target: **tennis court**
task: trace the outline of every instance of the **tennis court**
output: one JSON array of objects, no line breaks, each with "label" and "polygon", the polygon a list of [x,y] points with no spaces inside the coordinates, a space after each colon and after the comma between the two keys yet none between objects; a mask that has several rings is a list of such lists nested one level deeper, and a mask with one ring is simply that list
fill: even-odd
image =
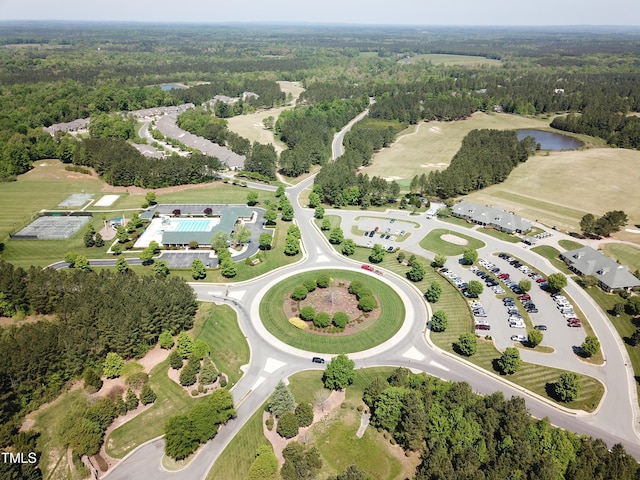
[{"label": "tennis court", "polygon": [[11,237],[15,239],[61,240],[70,238],[91,220],[91,216],[88,215],[84,216],[60,216],[56,215],[50,216],[40,216],[27,226]]},{"label": "tennis court", "polygon": [[83,193],[79,194],[73,194],[68,197],[57,205],[60,207],[78,207],[82,206],[92,199],[95,196],[92,194],[88,194]]}]

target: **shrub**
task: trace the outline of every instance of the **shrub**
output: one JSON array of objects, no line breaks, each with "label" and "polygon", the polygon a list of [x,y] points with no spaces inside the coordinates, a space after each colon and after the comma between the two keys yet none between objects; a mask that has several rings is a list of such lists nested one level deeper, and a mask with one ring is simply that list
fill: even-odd
[{"label": "shrub", "polygon": [[138,407],[139,403],[138,397],[136,395],[131,389],[128,389],[125,398],[125,403],[127,411],[130,411],[135,409]]},{"label": "shrub", "polygon": [[349,318],[347,314],[343,312],[336,312],[333,317],[333,324],[337,327],[341,329],[344,329],[348,323],[349,322]]},{"label": "shrub", "polygon": [[467,332],[461,335],[458,341],[455,345],[457,351],[463,355],[469,357],[473,355],[477,352],[477,340],[476,336],[472,333]]},{"label": "shrub", "polygon": [[272,415],[270,415],[267,419],[265,423],[266,426],[269,431],[272,431],[274,424],[274,419]]},{"label": "shrub", "polygon": [[296,407],[295,411],[295,415],[298,421],[298,425],[301,427],[305,427],[311,425],[313,421],[313,411],[312,406],[308,403],[301,403]]},{"label": "shrub", "polygon": [[297,317],[293,317],[289,319],[289,323],[300,329],[305,330],[309,328],[308,324],[304,321]]},{"label": "shrub", "polygon": [[218,379],[219,374],[212,361],[208,356],[204,361],[200,373],[199,377],[199,381],[201,385],[209,385],[214,383]]},{"label": "shrub", "polygon": [[308,292],[311,292],[315,290],[316,288],[316,283],[315,281],[311,279],[308,279],[303,282],[303,286],[307,289]]},{"label": "shrub", "polygon": [[313,306],[304,306],[300,311],[300,316],[303,320],[312,321],[313,321],[316,315],[316,312]]},{"label": "shrub", "polygon": [[140,396],[140,401],[143,405],[147,405],[155,402],[157,398],[157,396],[155,393],[148,384],[145,384],[142,389]]},{"label": "shrub", "polygon": [[292,299],[297,301],[304,300],[307,296],[308,291],[307,290],[304,286],[299,286],[295,288],[291,294]]},{"label": "shrub", "polygon": [[109,352],[103,364],[103,371],[104,375],[108,378],[114,378],[119,377],[121,373],[124,366],[124,361],[121,356],[114,352]]},{"label": "shrub", "polygon": [[582,386],[578,375],[572,372],[562,372],[558,380],[554,385],[554,391],[557,398],[563,402],[570,402],[578,398],[581,391]]},{"label": "shrub", "polygon": [[366,296],[372,296],[372,292],[362,282],[358,281],[355,281],[350,284],[348,291],[359,299]]},{"label": "shrub", "polygon": [[295,414],[291,412],[287,412],[279,418],[276,430],[278,434],[284,438],[288,439],[293,437],[298,434],[299,430],[298,420]]},{"label": "shrub", "polygon": [[322,273],[317,277],[316,281],[316,285],[320,288],[325,288],[329,287],[330,283],[330,278],[328,274],[324,273]]},{"label": "shrub", "polygon": [[162,349],[169,349],[173,347],[174,343],[172,332],[167,330],[164,330],[160,335],[158,341],[159,344]]},{"label": "shrub", "polygon": [[329,326],[331,323],[331,316],[326,312],[320,312],[315,315],[315,316],[313,320],[314,325],[318,327],[323,328]]},{"label": "shrub", "polygon": [[364,312],[369,312],[373,310],[377,307],[377,303],[373,296],[365,296],[361,297],[358,304],[358,308]]}]

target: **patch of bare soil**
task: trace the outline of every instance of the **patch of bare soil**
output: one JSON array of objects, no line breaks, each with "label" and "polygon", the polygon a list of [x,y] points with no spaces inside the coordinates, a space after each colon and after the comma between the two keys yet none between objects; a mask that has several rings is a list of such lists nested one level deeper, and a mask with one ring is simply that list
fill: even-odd
[{"label": "patch of bare soil", "polygon": [[183,185],[154,189],[149,189],[133,186],[123,187],[125,186],[113,186],[105,183],[101,188],[101,192],[110,193],[127,193],[133,196],[144,196],[147,192],[152,191],[159,195],[181,192],[186,190],[208,188],[215,188],[216,183],[207,183]]},{"label": "patch of bare soil", "polygon": [[468,244],[467,240],[461,237],[451,234],[442,234],[440,238],[444,241],[454,244],[464,246]]},{"label": "patch of bare soil", "polygon": [[280,467],[284,464],[284,458],[282,453],[287,444],[294,441],[305,443],[309,430],[320,421],[327,417],[344,402],[346,394],[345,390],[333,391],[331,394],[322,404],[313,406],[314,418],[312,424],[307,427],[301,427],[297,436],[290,439],[286,439],[277,434],[276,430],[277,426],[277,421],[270,432],[266,426],[266,421],[269,417],[269,413],[263,412],[263,432],[265,436],[272,445]]},{"label": "patch of bare soil", "polygon": [[[299,302],[300,309],[306,306],[312,306],[318,312],[327,312],[333,317],[335,313],[340,311],[346,313],[349,318],[349,323],[343,332],[337,333],[331,333],[310,329],[310,332],[321,335],[331,335],[336,336],[352,334],[365,329],[372,325],[379,317],[381,308],[377,308],[370,312],[365,313],[358,309],[358,301],[355,295],[348,292],[349,283],[339,281],[327,288],[316,288],[313,292],[309,292],[306,299]],[[287,318],[299,317],[298,301],[291,300],[290,296],[292,292],[288,292],[283,307],[284,312]],[[311,326],[314,322],[306,322]],[[379,300],[374,296],[379,306]]]},{"label": "patch of bare soil", "polygon": [[53,321],[56,317],[53,315],[30,315],[20,319],[16,319],[9,317],[4,317],[0,316],[0,327],[4,328],[14,326],[18,326],[29,323],[33,323],[41,321]]}]

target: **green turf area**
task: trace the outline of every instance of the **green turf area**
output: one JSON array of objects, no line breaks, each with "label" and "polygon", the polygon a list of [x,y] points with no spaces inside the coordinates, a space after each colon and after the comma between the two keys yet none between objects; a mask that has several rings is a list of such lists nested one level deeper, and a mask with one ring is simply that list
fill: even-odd
[{"label": "green turf area", "polygon": [[[472,237],[445,229],[434,229],[427,234],[420,242],[421,247],[437,254],[443,254],[447,256],[453,256],[462,255],[466,249],[479,249],[485,246],[484,242]],[[442,235],[446,235],[448,234],[453,235],[467,241],[466,245],[460,245],[448,242],[442,239]]]},{"label": "green turf area", "polygon": [[[504,376],[504,378],[542,396],[548,400],[555,401],[549,394],[550,384],[556,382],[563,370],[535,364],[524,362],[519,371],[512,375]],[[590,412],[596,409],[604,393],[604,387],[597,379],[578,373],[583,387],[579,398],[575,402],[559,403],[568,408]],[[467,360],[489,371],[498,373],[494,368],[494,360],[500,356],[500,352],[494,347],[492,340],[478,340],[478,352]]]},{"label": "green turf area", "polygon": [[[315,270],[290,277],[280,282],[270,289],[263,298],[260,305],[260,316],[264,325],[270,333],[289,345],[305,350],[322,353],[348,353],[364,350],[380,344],[392,337],[400,328],[405,318],[405,308],[400,298],[392,289],[382,282],[368,275],[342,270]],[[283,303],[288,301],[288,296],[293,289],[307,279],[314,279],[324,272],[329,274],[331,278],[347,282],[358,280],[362,282],[374,292],[381,310],[378,320],[364,330],[351,334],[342,336],[334,335],[320,335],[304,330],[298,329],[289,322],[283,310]]]},{"label": "green turf area", "polygon": [[625,244],[609,243],[611,244],[603,244],[602,248],[605,254],[616,259],[620,263],[628,267],[633,272],[640,270],[640,248]]},{"label": "green turf area", "polygon": [[58,422],[63,418],[66,412],[73,409],[74,405],[81,404],[87,401],[87,395],[81,388],[76,390],[63,394],[53,402],[40,408],[33,416],[35,420],[34,427],[41,435],[38,441],[38,448],[43,453],[38,463],[43,473],[43,478],[49,479],[64,479],[71,478],[70,470],[70,466],[67,461],[67,452],[66,448],[62,448],[59,443],[57,429]]},{"label": "green turf area", "polygon": [[262,420],[263,407],[257,410],[234,437],[218,458],[207,475],[206,480],[245,480],[249,478],[249,470],[254,460],[256,450],[263,445],[270,445],[263,433]]},{"label": "green turf area", "polygon": [[[108,454],[115,458],[121,458],[141,444],[164,433],[164,425],[169,417],[185,412],[205,397],[193,398],[181,387],[168,377],[169,362],[166,360],[152,369],[150,376],[150,384],[158,397],[153,406],[113,431],[106,439],[106,449]],[[248,363],[249,357],[247,343],[237,324],[234,312],[227,306],[205,305],[199,310],[194,327],[195,334],[211,345],[212,349],[211,356],[218,367],[225,373],[229,371],[230,379],[238,379],[240,375],[238,369],[240,365]]]},{"label": "green turf area", "polygon": [[531,248],[531,252],[532,251],[536,253],[549,260],[553,266],[561,272],[566,275],[571,275],[573,274],[568,268],[566,263],[559,258],[561,252],[554,247],[545,245],[542,245]]},{"label": "green turf area", "polygon": [[624,344],[631,361],[636,381],[636,388],[640,399],[640,347],[634,347],[629,344],[628,340],[637,328],[633,321],[633,317],[624,312],[618,317],[612,314],[615,304],[620,303],[626,303],[626,300],[622,299],[619,295],[607,293],[599,288],[592,287],[585,290],[594,300],[606,314],[618,333]]},{"label": "green turf area", "polygon": [[244,335],[238,325],[236,314],[230,306],[201,303],[198,316],[194,325],[193,336],[206,342],[211,348],[211,356],[219,370],[229,376],[228,389],[235,385],[242,375],[240,366],[248,364],[250,359],[250,353],[249,346]]},{"label": "green turf area", "polygon": [[481,228],[477,231],[479,232],[510,243],[520,243],[522,240],[518,237],[512,234],[511,234],[493,229],[489,228]]},{"label": "green turf area", "polygon": [[448,66],[452,65],[477,67],[480,66],[492,66],[497,67],[502,65],[503,61],[488,58],[481,56],[449,54],[416,54],[418,55],[413,55],[409,58],[404,58],[398,61],[401,64],[429,63],[435,65],[444,65]]},{"label": "green turf area", "polygon": [[449,223],[460,226],[462,227],[471,229],[471,228],[475,227],[476,224],[470,222],[464,219],[451,216],[449,217],[438,217],[441,221]]},{"label": "green turf area", "polygon": [[584,247],[584,244],[570,240],[564,239],[558,241],[559,246],[563,248],[568,251],[578,249]]}]

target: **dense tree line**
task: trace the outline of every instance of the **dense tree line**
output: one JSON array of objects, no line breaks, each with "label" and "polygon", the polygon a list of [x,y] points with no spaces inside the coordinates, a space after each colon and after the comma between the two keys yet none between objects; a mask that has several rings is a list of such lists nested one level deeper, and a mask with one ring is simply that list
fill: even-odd
[{"label": "dense tree line", "polygon": [[533,151],[533,139],[528,137],[519,142],[515,131],[481,130],[472,130],[463,140],[460,150],[456,153],[447,169],[443,171],[433,171],[425,178],[417,177],[412,180],[411,187],[415,191],[419,185],[421,195],[436,196],[445,199],[453,196],[467,194],[473,191],[504,181],[510,173],[520,162],[524,162]]},{"label": "dense tree line", "polygon": [[371,424],[389,431],[404,449],[422,451],[421,462],[417,469],[415,480],[449,479],[526,478],[539,480],[607,478],[622,480],[636,479],[640,470],[638,465],[619,443],[610,450],[603,441],[579,435],[551,426],[548,419],[538,420],[531,417],[522,398],[516,397],[506,400],[501,392],[486,396],[475,395],[467,383],[446,382],[423,374],[412,374],[409,370],[399,368],[387,379],[376,377],[365,390],[364,400],[372,410]]},{"label": "dense tree line", "polygon": [[0,295],[15,313],[53,315],[51,319],[3,329],[0,339],[0,391],[2,392],[0,418],[1,423],[9,422],[13,415],[35,407],[41,402],[53,399],[66,381],[82,372],[85,367],[101,365],[108,352],[114,352],[125,358],[141,356],[156,343],[161,332],[166,330],[176,332],[191,328],[197,306],[193,291],[180,279],[171,276],[162,278],[148,276],[138,277],[132,273],[122,274],[114,271],[86,272],[73,269],[58,271],[33,267],[27,271],[0,261]]},{"label": "dense tree line", "polygon": [[274,80],[258,79],[239,79],[236,81],[225,80],[220,82],[220,80],[205,84],[197,85],[187,89],[180,89],[174,90],[172,94],[178,103],[193,103],[198,105],[211,99],[217,95],[225,95],[231,97],[242,97],[243,92],[251,92],[260,96],[257,98],[250,96],[237,102],[241,106],[240,113],[252,108],[261,107],[271,107],[283,104],[285,100],[285,95],[281,90],[279,85]]},{"label": "dense tree line", "polygon": [[551,126],[558,129],[575,133],[580,133],[602,138],[607,141],[608,144],[623,148],[640,149],[640,118],[633,116],[629,116],[622,113],[605,108],[590,107],[585,109],[581,115],[572,114],[557,117],[552,121]]},{"label": "dense tree line", "polygon": [[334,133],[342,128],[354,117],[365,109],[368,104],[368,97],[362,96],[355,99],[336,99],[323,101],[315,105],[299,106],[292,110],[286,110],[281,113],[275,125],[275,132],[288,148],[281,155],[280,164],[283,174],[291,176],[297,176],[303,173],[309,172],[311,165],[324,165],[331,155],[331,144]]},{"label": "dense tree line", "polygon": [[161,160],[147,158],[123,140],[118,138],[89,138],[83,140],[79,146],[73,159],[74,163],[93,167],[104,181],[112,185],[121,186],[137,186],[145,188],[157,188],[176,185],[199,183],[209,181],[216,177],[218,171],[222,170],[222,165],[217,158],[195,153],[187,157],[172,156]]}]

